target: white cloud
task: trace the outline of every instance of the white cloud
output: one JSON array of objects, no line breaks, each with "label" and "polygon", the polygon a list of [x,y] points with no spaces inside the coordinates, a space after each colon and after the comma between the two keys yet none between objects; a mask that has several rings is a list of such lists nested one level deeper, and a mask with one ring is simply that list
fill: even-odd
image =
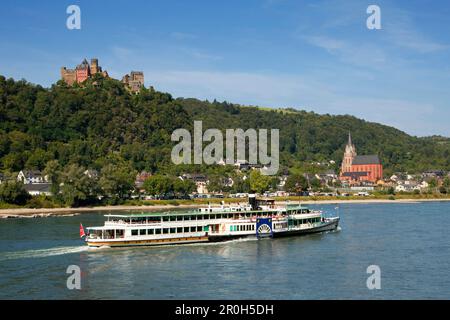
[{"label": "white cloud", "polygon": [[405,16],[404,18],[399,18],[398,20],[392,21],[387,22],[385,30],[388,38],[391,43],[400,47],[404,48],[409,49],[422,54],[431,53],[444,50],[448,50],[450,47],[448,44],[443,44],[432,40],[428,38],[421,32],[416,29],[413,22]]},{"label": "white cloud", "polygon": [[302,37],[307,43],[325,50],[329,53],[338,57],[341,62],[360,67],[378,68],[377,69],[385,67],[387,56],[384,50],[380,47],[370,43],[357,43],[347,40],[346,41],[339,39],[326,36],[311,36],[307,37]]}]

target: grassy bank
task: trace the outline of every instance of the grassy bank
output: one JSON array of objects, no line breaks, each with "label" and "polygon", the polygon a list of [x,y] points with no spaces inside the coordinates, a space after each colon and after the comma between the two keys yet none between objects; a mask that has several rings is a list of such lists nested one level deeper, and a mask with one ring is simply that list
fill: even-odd
[{"label": "grassy bank", "polygon": [[[389,200],[393,201],[398,200],[431,200],[450,199],[450,195],[438,194],[407,194],[385,195],[376,194],[368,196],[302,196],[280,197],[272,197],[278,202],[288,201],[303,202],[326,201],[337,201],[341,202],[359,200],[357,201],[374,200]],[[158,207],[163,206],[180,206],[187,205],[191,206],[196,205],[201,206],[210,204],[215,205],[221,204],[223,200],[226,203],[246,203],[248,198],[226,198],[222,199],[216,198],[211,198],[209,199],[198,199],[182,200],[178,199],[170,200],[127,200],[116,206],[154,206]],[[22,206],[4,203],[0,203],[0,209],[60,209],[67,208],[49,201],[32,203]],[[103,205],[95,205],[95,207],[110,207],[112,206],[107,204]]]}]

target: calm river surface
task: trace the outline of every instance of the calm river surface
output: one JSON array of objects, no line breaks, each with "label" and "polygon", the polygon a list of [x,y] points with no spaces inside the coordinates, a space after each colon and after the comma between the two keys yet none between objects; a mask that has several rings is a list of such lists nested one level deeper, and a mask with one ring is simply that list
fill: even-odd
[{"label": "calm river surface", "polygon": [[[424,203],[362,204],[340,204],[339,209],[341,217],[341,230],[335,232],[280,239],[234,241],[225,243],[146,248],[89,249],[78,239],[79,223],[88,226],[103,224],[103,214],[87,214],[71,217],[58,217],[34,219],[4,219],[0,221],[0,299],[432,299],[450,299],[450,201]],[[69,265],[78,265],[82,270],[81,290],[68,290],[66,286],[67,277],[66,270]],[[369,276],[366,272],[368,265],[378,265],[381,270],[381,290],[369,290],[365,283]],[[309,207],[334,213],[335,205],[317,205]]]}]

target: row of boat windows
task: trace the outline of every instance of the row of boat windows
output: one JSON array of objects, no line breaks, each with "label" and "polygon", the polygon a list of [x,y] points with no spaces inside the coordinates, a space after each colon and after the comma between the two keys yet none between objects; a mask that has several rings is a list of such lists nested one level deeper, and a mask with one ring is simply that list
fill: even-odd
[{"label": "row of boat windows", "polygon": [[[291,220],[289,221],[289,225],[292,226],[298,226],[304,224],[309,224],[316,223],[320,222],[321,218],[319,217],[317,218],[301,219]],[[280,223],[275,223],[274,225],[274,229],[276,230],[280,229],[284,229],[288,228],[288,224],[287,222],[284,222]]]},{"label": "row of boat windows", "polygon": [[246,224],[248,225],[230,225],[230,231],[254,231],[255,229],[255,224],[250,225]]},{"label": "row of boat windows", "polygon": [[132,218],[129,220],[125,221],[122,219],[115,219],[111,220],[123,223],[126,222],[130,222],[133,224],[138,224],[155,223],[164,222],[187,221],[194,221],[201,220],[220,219],[245,218],[258,217],[267,217],[271,216],[276,213],[271,212],[259,213],[255,213],[243,212],[237,214],[231,213],[215,214],[193,215],[166,216],[160,217],[146,217]]},{"label": "row of boat windows", "polygon": [[[196,226],[190,227],[167,228],[145,229],[135,229],[131,231],[132,236],[145,235],[173,234],[178,233],[200,232],[204,231],[208,231],[208,227]],[[230,231],[255,231],[255,224],[247,225],[230,225],[229,227]]]},{"label": "row of boat windows", "polygon": [[319,217],[316,218],[302,219],[300,219],[292,220],[292,224],[295,226],[302,224],[313,223],[317,223],[321,221],[321,218]]},{"label": "row of boat windows", "polygon": [[170,234],[181,233],[198,232],[207,231],[207,227],[197,226],[193,226],[191,227],[186,227],[170,228],[166,228],[144,229],[137,229],[131,230],[131,234],[132,236],[145,235],[149,235]]}]

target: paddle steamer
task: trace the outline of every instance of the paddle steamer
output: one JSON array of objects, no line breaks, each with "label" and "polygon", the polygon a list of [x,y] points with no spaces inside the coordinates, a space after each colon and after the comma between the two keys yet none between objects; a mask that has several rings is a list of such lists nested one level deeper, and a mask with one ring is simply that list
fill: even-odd
[{"label": "paddle steamer", "polygon": [[[223,203],[218,207],[208,207],[186,212],[143,213],[122,215],[116,214],[104,215],[107,219],[103,226],[87,228],[85,239],[88,246],[95,247],[147,246],[225,241],[239,238],[252,237],[260,238],[292,236],[333,230],[337,228],[339,223],[339,217],[324,217],[323,211],[311,210],[299,204],[288,204],[276,207],[274,199],[259,199],[250,195],[248,204],[242,205],[231,205],[227,206]],[[79,231],[84,234],[84,229]]]}]

